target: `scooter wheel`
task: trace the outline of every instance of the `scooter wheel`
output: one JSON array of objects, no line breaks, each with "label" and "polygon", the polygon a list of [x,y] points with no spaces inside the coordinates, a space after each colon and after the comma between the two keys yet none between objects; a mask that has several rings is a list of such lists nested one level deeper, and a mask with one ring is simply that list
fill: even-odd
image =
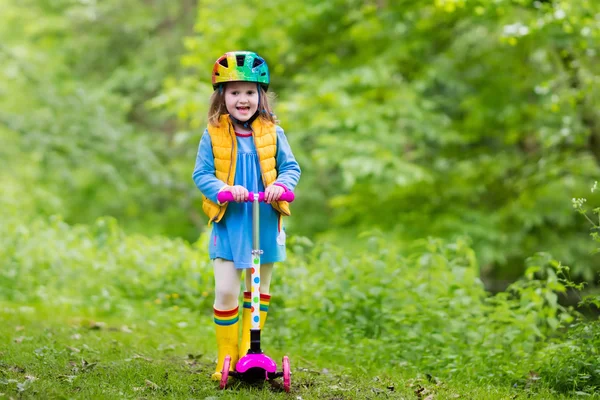
[{"label": "scooter wheel", "polygon": [[222,370],[222,374],[220,382],[220,389],[225,389],[228,380],[230,364],[231,364],[231,358],[229,355],[225,357],[223,366]]},{"label": "scooter wheel", "polygon": [[290,363],[288,356],[284,356],[282,361],[283,375],[283,386],[285,391],[288,392],[290,391],[291,382],[291,378]]}]

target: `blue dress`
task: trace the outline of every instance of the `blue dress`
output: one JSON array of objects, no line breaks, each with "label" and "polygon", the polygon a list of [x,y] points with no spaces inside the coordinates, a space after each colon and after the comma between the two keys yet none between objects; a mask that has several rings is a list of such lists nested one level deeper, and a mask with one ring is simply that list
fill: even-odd
[{"label": "blue dress", "polygon": [[[242,203],[230,202],[224,216],[218,224],[214,222],[209,243],[209,255],[211,259],[220,258],[233,261],[236,268],[251,268],[252,234],[252,203]],[[261,263],[270,263],[284,261],[286,257],[285,236],[284,226],[279,227],[279,213],[269,204],[260,202],[260,231]],[[240,185],[252,192],[261,192],[265,190],[261,176],[258,154],[251,134],[236,134],[237,144],[237,161],[234,185]],[[195,184],[208,199],[217,203],[217,194],[226,184],[216,178],[211,139],[206,129],[200,141],[193,177]],[[300,168],[293,155],[283,129],[277,126],[277,137],[276,166],[278,173],[275,183],[282,184],[289,190],[294,190],[300,177]]]}]

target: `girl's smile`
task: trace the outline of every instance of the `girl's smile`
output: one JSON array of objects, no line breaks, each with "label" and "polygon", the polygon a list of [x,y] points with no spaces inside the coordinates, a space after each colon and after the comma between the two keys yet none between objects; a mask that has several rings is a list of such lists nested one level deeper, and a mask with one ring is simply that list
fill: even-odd
[{"label": "girl's smile", "polygon": [[239,112],[243,114],[247,114],[249,112],[250,108],[251,107],[243,106],[239,106],[241,107],[236,107]]}]

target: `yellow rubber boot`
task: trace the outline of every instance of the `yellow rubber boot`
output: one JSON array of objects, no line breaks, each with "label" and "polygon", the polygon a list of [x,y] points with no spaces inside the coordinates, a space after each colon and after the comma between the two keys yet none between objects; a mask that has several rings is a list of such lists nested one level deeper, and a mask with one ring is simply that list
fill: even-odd
[{"label": "yellow rubber boot", "polygon": [[238,355],[239,349],[238,345],[239,335],[239,306],[234,309],[223,311],[214,309],[214,318],[216,330],[216,335],[218,351],[218,360],[215,373],[212,376],[212,380],[220,381],[224,362],[227,355],[231,356],[231,361],[229,370],[233,371],[238,360]]},{"label": "yellow rubber boot", "polygon": [[[244,292],[244,298],[242,318],[242,337],[239,352],[239,357],[240,359],[247,354],[250,347],[251,312],[251,292]],[[260,329],[263,330],[267,317],[271,296],[267,294],[260,294]]]}]

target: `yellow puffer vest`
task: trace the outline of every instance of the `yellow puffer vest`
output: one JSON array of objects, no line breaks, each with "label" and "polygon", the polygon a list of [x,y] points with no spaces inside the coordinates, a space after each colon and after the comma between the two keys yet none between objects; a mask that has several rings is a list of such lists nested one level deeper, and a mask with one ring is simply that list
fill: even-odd
[{"label": "yellow puffer vest", "polygon": [[[208,133],[211,139],[215,165],[216,177],[228,185],[234,185],[237,155],[237,143],[234,128],[228,114],[222,115],[219,120],[220,126],[208,125]],[[263,183],[265,188],[277,180],[276,162],[277,140],[276,125],[258,118],[252,124],[253,138],[260,162],[260,167]],[[220,221],[225,213],[227,207],[227,203],[220,206],[203,196],[203,210],[209,218],[209,223]],[[289,202],[277,201],[271,204],[281,215],[290,216]]]}]

